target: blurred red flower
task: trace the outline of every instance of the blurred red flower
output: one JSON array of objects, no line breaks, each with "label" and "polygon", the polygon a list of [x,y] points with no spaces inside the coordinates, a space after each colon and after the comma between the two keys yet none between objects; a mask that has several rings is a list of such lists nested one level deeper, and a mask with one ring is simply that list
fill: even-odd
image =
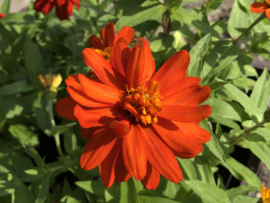
[{"label": "blurred red flower", "polygon": [[93,48],[99,53],[109,62],[109,61],[111,54],[111,50],[114,44],[119,42],[123,42],[124,44],[129,45],[132,41],[134,37],[134,29],[127,26],[123,27],[115,36],[115,33],[114,24],[111,22],[107,24],[105,28],[101,29],[100,33],[101,39],[99,38],[95,35],[91,35],[88,40],[92,48]]},{"label": "blurred red flower", "polygon": [[261,13],[265,12],[266,16],[270,19],[270,0],[265,0],[265,2],[257,2],[253,3],[250,7],[250,10],[255,13]]},{"label": "blurred red flower", "polygon": [[36,0],[35,4],[34,5],[34,9],[38,12],[40,11],[46,15],[47,14],[54,8],[52,7],[56,7],[56,14],[57,16],[60,20],[69,19],[69,16],[71,16],[73,12],[73,4],[75,3],[78,10],[80,9],[80,4],[79,6],[80,0]]},{"label": "blurred red flower", "polygon": [[0,18],[4,18],[5,16],[5,14],[1,13],[0,14]]},{"label": "blurred red flower", "polygon": [[81,74],[69,76],[66,80],[67,87],[70,97],[59,100],[56,105],[56,110],[61,116],[74,121],[78,120],[81,127],[81,135],[89,140],[84,149],[80,162],[82,168],[89,171],[99,165],[99,171],[103,182],[106,187],[110,187],[114,181],[117,183],[126,181],[132,176],[136,179],[141,181],[144,186],[149,189],[154,189],[158,186],[161,175],[170,181],[177,183],[184,178],[175,156],[185,159],[193,157],[203,150],[202,144],[210,140],[210,133],[197,125],[211,114],[211,107],[207,105],[197,106],[208,98],[211,91],[208,86],[199,86],[200,78],[194,77],[186,77],[187,70],[190,60],[189,52],[183,50],[176,53],[155,73],[155,64],[151,54],[149,43],[144,38],[138,38],[133,48],[128,48],[126,43],[120,42],[114,44],[111,55],[110,64],[98,53],[94,49],[88,48],[84,49],[83,55],[86,65],[92,68],[97,78],[90,78]]}]

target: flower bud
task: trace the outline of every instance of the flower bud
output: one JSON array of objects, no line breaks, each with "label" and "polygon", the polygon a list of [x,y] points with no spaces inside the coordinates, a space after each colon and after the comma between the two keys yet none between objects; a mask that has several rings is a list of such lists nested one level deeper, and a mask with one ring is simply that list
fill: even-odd
[{"label": "flower bud", "polygon": [[57,95],[57,89],[61,83],[62,82],[62,78],[60,74],[54,75],[53,75],[50,73],[44,76],[46,77],[44,77],[41,75],[37,76],[40,82],[44,88],[45,93],[45,97],[50,100],[54,99]]}]

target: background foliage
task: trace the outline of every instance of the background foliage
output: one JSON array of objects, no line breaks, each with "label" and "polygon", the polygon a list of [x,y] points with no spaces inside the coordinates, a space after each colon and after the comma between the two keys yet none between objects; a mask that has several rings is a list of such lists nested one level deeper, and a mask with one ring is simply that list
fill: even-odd
[{"label": "background foliage", "polygon": [[[78,12],[74,7],[73,16],[68,20],[59,21],[54,11],[46,15],[36,13],[31,2],[24,13],[9,13],[10,0],[5,0],[1,8],[1,13],[5,13],[6,17],[0,19],[0,202],[30,203],[55,202],[75,203],[79,202],[142,203],[200,203],[255,203],[259,199],[246,196],[251,192],[258,191],[262,184],[256,174],[231,156],[235,146],[251,150],[270,170],[270,124],[265,124],[263,116],[269,102],[270,92],[269,72],[266,68],[260,76],[251,65],[255,53],[270,61],[269,46],[270,26],[267,17],[259,23],[235,45],[232,41],[260,16],[250,11],[251,0],[235,0],[229,19],[223,19],[217,22],[209,22],[207,18],[209,12],[214,10],[224,1],[220,0],[207,0],[203,6],[189,10],[185,8],[186,2],[194,2],[198,0],[166,0],[168,1],[142,0],[105,0],[101,2],[97,0],[80,0],[81,8]],[[79,167],[79,159],[87,140],[81,137],[78,124],[69,122],[55,113],[56,126],[52,129],[47,101],[43,89],[37,78],[39,74],[60,73],[64,79],[70,74],[87,73],[89,68],[85,66],[81,53],[84,48],[89,46],[87,39],[92,34],[99,35],[99,31],[109,22],[114,22],[116,32],[126,25],[134,28],[137,37],[143,36],[149,41],[157,70],[171,56],[178,51],[184,49],[190,52],[191,60],[187,75],[201,77],[201,85],[209,85],[212,90],[211,97],[205,102],[213,107],[213,114],[199,125],[212,133],[212,140],[205,144],[203,152],[193,159],[177,159],[184,174],[184,180],[177,184],[170,182],[163,178],[155,191],[145,190],[139,181],[124,182],[107,189],[100,180],[98,170],[84,171]],[[221,167],[229,171],[236,179],[244,181],[248,184],[228,189],[220,173]],[[53,138],[54,134],[61,134],[61,144],[66,158],[59,158]],[[61,82],[56,101],[67,96],[64,82]],[[245,48],[240,48],[239,43],[246,43]]]}]

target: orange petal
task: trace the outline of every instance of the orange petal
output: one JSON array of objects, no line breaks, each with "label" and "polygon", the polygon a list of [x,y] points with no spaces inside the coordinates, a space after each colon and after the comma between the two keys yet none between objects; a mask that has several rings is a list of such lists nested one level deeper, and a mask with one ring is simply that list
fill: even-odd
[{"label": "orange petal", "polygon": [[94,168],[98,165],[107,157],[114,145],[117,139],[112,136],[111,128],[105,127],[105,128],[101,128],[97,130],[96,131],[91,137],[87,143],[82,154],[80,159],[80,163],[81,167],[85,170],[90,170]]},{"label": "orange petal", "polygon": [[118,118],[121,112],[123,116],[122,117],[120,120],[113,120],[110,124],[109,126],[112,130],[113,128],[113,136],[118,138],[123,137],[129,134],[130,130],[130,126],[131,118],[130,116],[123,113],[122,109],[116,114],[118,114],[117,116]]},{"label": "orange petal", "polygon": [[171,148],[175,151],[179,153],[181,159],[182,158],[190,158],[194,157],[203,150],[202,146],[197,140],[193,139],[193,135],[190,135],[190,137],[183,133],[182,129],[178,127],[175,123],[166,119],[160,118],[157,119],[159,120],[157,125],[153,125],[153,127],[165,143]]},{"label": "orange petal", "polygon": [[70,120],[77,121],[77,119],[74,114],[74,109],[77,104],[71,97],[66,97],[68,98],[64,98],[57,101],[56,106],[55,108],[58,114],[65,118]]},{"label": "orange petal", "polygon": [[143,85],[141,84],[144,78],[143,77],[145,55],[144,50],[143,48],[135,47],[132,51],[129,58],[126,71],[126,77],[128,88],[138,88],[136,87]]},{"label": "orange petal", "polygon": [[77,90],[72,87],[67,87],[66,89],[74,101],[75,101],[83,106],[90,107],[106,107],[114,105],[112,104],[108,104],[99,102],[92,99],[87,96],[84,92]]},{"label": "orange petal", "polygon": [[117,70],[125,77],[128,60],[128,59],[130,55],[130,51],[128,47],[124,43],[120,42],[116,44],[115,44],[112,49],[110,60],[110,64]]},{"label": "orange petal", "polygon": [[118,185],[118,183],[127,181],[131,176],[128,172],[126,168],[125,168],[122,152],[122,148],[121,148],[117,157],[117,159],[115,165],[115,181]]},{"label": "orange petal", "polygon": [[261,13],[265,11],[269,6],[267,3],[258,2],[254,2],[256,3],[251,4],[250,9],[252,12],[257,13]]},{"label": "orange petal", "polygon": [[105,187],[107,188],[111,187],[114,182],[115,176],[115,165],[117,157],[121,148],[121,146],[122,142],[119,140],[117,140],[114,146],[111,151],[108,155],[101,163],[99,166],[99,171],[103,182]]},{"label": "orange petal", "polygon": [[102,28],[100,31],[100,35],[104,45],[105,41],[105,28]]},{"label": "orange petal", "polygon": [[82,91],[80,83],[77,75],[70,75],[65,81],[65,82],[68,87],[70,86],[76,89],[77,90],[78,90]]},{"label": "orange petal", "polygon": [[164,118],[175,121],[177,121],[185,123],[190,123],[202,121],[210,115],[211,115],[212,110],[211,106],[207,105],[202,105],[204,106],[162,106],[162,111],[158,113],[158,116]]},{"label": "orange petal", "polygon": [[103,50],[105,49],[105,48],[102,42],[97,36],[93,35],[91,35],[88,40],[88,41],[92,48]]},{"label": "orange petal", "polygon": [[85,110],[78,105],[77,105],[74,110],[74,113],[78,120],[80,124],[83,128],[88,128],[102,126],[109,125],[115,118],[116,114],[120,111],[122,111],[122,109],[117,108],[113,107],[101,108],[94,108],[89,110]]},{"label": "orange petal", "polygon": [[171,94],[168,96],[164,97],[164,98],[162,101],[162,105],[185,106],[185,105],[192,106],[196,106],[201,103],[208,99],[211,93],[211,90],[209,86],[204,86],[204,87],[197,85],[196,86],[192,86],[184,89],[176,93]]},{"label": "orange petal", "polygon": [[145,127],[143,126],[138,125],[141,130],[142,135],[141,139],[143,140],[144,147],[147,157],[147,158],[151,164],[156,170],[159,173],[167,179],[172,182],[177,183],[181,180],[183,179],[183,177],[182,172],[176,159],[173,153],[166,145],[158,136],[154,130],[154,129],[148,126]]},{"label": "orange petal", "polygon": [[182,78],[186,76],[186,71],[190,62],[190,56],[188,52],[184,50],[183,50],[174,54],[171,58],[167,60],[153,77],[151,80],[155,80],[159,83],[161,87],[160,89],[161,95],[167,91],[170,87],[180,83],[178,82],[182,80]]},{"label": "orange petal", "polygon": [[64,5],[62,0],[56,0],[56,14],[57,16],[60,20],[69,19],[69,16],[71,16],[73,12],[73,2],[71,1],[64,1]]},{"label": "orange petal", "polygon": [[[131,28],[128,26],[124,26],[116,35],[114,41],[116,43],[120,40],[121,42],[125,41],[125,44],[128,45],[131,43],[134,37],[135,32],[133,28]],[[122,39],[124,38],[125,40]]]},{"label": "orange petal", "polygon": [[91,139],[90,138],[93,134],[98,128],[99,127],[86,128],[82,128],[80,125],[80,134],[83,138],[87,139]]},{"label": "orange petal", "polygon": [[158,172],[153,168],[149,161],[147,163],[147,173],[144,179],[142,180],[141,181],[144,186],[145,187],[150,190],[155,190],[159,184],[160,180],[160,176]]},{"label": "orange petal", "polygon": [[47,14],[52,10],[55,5],[55,2],[53,1],[41,0],[37,0],[34,5],[34,9],[38,12],[40,11],[46,15]]},{"label": "orange petal", "polygon": [[111,65],[98,53],[93,49],[89,48],[85,48],[82,52],[85,64],[93,70],[99,79],[99,80],[108,85],[117,87],[118,88],[124,90],[126,90],[126,85],[125,78],[115,69],[113,69]]},{"label": "orange petal", "polygon": [[146,175],[147,159],[143,145],[141,138],[141,134],[139,129],[135,126],[132,126],[130,133],[123,138],[123,157],[126,168],[131,175],[137,180],[142,180],[145,176]]},{"label": "orange petal", "polygon": [[79,74],[78,77],[80,81],[82,88],[83,92],[90,98],[96,101],[111,104],[115,104],[120,101],[121,94],[120,94],[118,90],[114,87],[99,83],[93,80],[92,80],[81,74]]},{"label": "orange petal", "polygon": [[270,9],[267,9],[265,12],[265,13],[268,19],[269,18],[270,20]]},{"label": "orange petal", "polygon": [[176,84],[167,89],[167,91],[162,93],[162,95],[164,98],[169,95],[172,94],[177,93],[183,89],[184,89],[191,86],[195,85],[199,85],[201,80],[200,78],[196,77],[185,77],[183,78],[177,82],[176,83]]},{"label": "orange petal", "polygon": [[146,80],[152,79],[151,78],[155,72],[155,64],[152,55],[151,51],[150,46],[147,40],[141,37],[140,38],[139,37],[134,45],[134,47],[140,47],[144,49],[145,57],[145,63],[143,71],[143,78],[144,82]]},{"label": "orange petal", "polygon": [[263,184],[260,189],[260,193],[262,197],[262,198],[264,201],[267,197],[267,189]]},{"label": "orange petal", "polygon": [[107,47],[112,47],[114,43],[115,34],[114,25],[112,22],[110,22],[106,25],[105,30],[105,37],[103,41],[106,48]]}]

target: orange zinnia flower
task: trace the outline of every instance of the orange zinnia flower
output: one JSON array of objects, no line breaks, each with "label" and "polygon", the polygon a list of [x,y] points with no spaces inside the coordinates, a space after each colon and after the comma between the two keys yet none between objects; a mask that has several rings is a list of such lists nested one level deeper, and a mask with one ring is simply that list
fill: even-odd
[{"label": "orange zinnia flower", "polygon": [[175,156],[186,159],[195,156],[203,150],[202,144],[210,140],[210,133],[197,125],[211,114],[211,109],[209,105],[197,106],[209,97],[211,91],[208,86],[199,86],[200,78],[194,77],[186,77],[187,70],[190,60],[190,54],[184,50],[176,53],[155,73],[155,64],[152,57],[149,43],[144,38],[139,38],[132,49],[128,48],[126,44],[122,42],[115,44],[112,52],[110,64],[99,54],[89,47],[83,50],[84,63],[93,69],[98,78],[89,78],[81,74],[69,76],[66,82],[68,91],[71,97],[63,98],[56,103],[56,110],[62,116],[71,120],[78,120],[81,127],[81,135],[89,140],[84,149],[80,162],[82,168],[90,170],[98,166],[103,183],[106,187],[110,187],[114,181],[117,183],[128,180],[131,176],[138,180],[148,189],[154,189],[158,186],[161,175],[170,181],[177,183],[184,178]]},{"label": "orange zinnia flower", "polygon": [[267,188],[263,185],[262,184],[260,191],[262,197],[263,203],[270,203],[270,187],[267,191]]},{"label": "orange zinnia flower", "polygon": [[0,18],[4,18],[5,16],[5,14],[1,13],[0,14]]},{"label": "orange zinnia flower", "polygon": [[111,50],[114,44],[119,42],[123,42],[124,44],[129,45],[132,41],[134,37],[134,29],[127,26],[123,27],[117,34],[115,37],[115,35],[114,24],[110,22],[110,23],[107,24],[105,28],[101,29],[100,33],[101,39],[94,35],[91,35],[88,40],[90,45],[109,62],[109,61],[111,54]]},{"label": "orange zinnia flower", "polygon": [[265,2],[257,2],[253,3],[250,7],[250,10],[255,13],[261,13],[265,12],[266,16],[270,19],[270,0],[265,0]]}]

